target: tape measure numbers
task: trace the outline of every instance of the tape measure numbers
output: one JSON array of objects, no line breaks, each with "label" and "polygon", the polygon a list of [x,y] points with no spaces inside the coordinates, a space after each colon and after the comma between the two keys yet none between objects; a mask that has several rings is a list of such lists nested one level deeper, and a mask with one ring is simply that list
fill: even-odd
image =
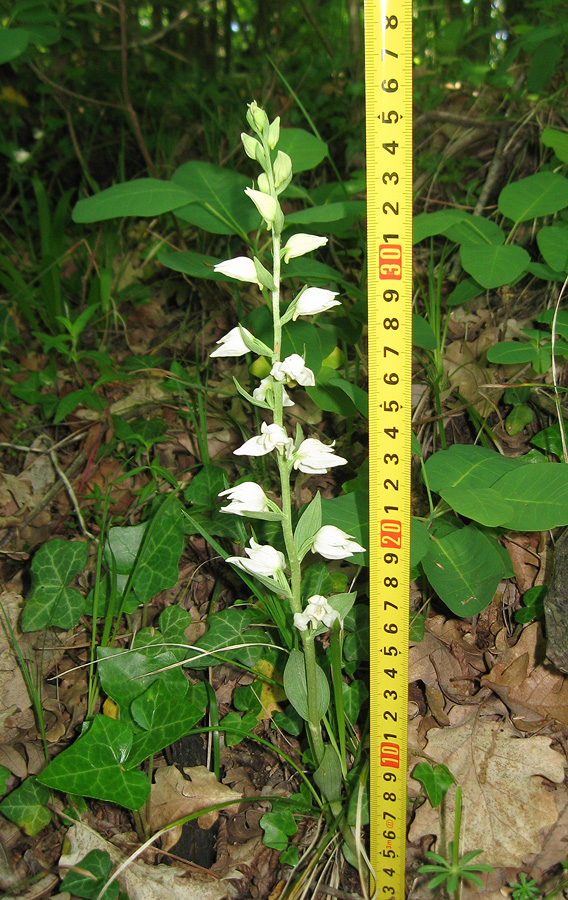
[{"label": "tape measure numbers", "polygon": [[368,262],[369,325],[368,329],[370,501],[370,689],[371,729],[370,822],[371,860],[377,878],[376,896],[405,900],[405,862],[409,592],[410,549],[412,321],[412,0],[365,0],[365,26]]}]

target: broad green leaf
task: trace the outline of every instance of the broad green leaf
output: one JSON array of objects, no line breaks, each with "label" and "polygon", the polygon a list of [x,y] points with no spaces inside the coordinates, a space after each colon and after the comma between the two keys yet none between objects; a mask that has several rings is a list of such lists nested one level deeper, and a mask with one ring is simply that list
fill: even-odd
[{"label": "broad green leaf", "polygon": [[414,313],[412,317],[412,341],[414,346],[424,349],[431,350],[435,350],[437,346],[437,341],[432,328],[428,322],[421,316]]},{"label": "broad green leaf", "polygon": [[[564,460],[562,438],[561,434],[560,423],[558,422],[538,432],[531,440],[531,444],[543,450],[548,454],[555,454],[560,460]],[[567,443],[568,445],[568,421],[563,420],[562,424]]]},{"label": "broad green leaf", "polygon": [[0,65],[6,63],[19,56],[23,53],[31,39],[30,31],[25,28],[0,28]]},{"label": "broad green leaf", "polygon": [[34,836],[51,822],[51,813],[46,806],[50,799],[49,791],[33,777],[28,777],[24,782],[0,802],[0,813],[23,829],[27,835]]},{"label": "broad green leaf", "polygon": [[544,145],[553,149],[558,159],[565,163],[568,163],[568,133],[554,128],[546,127],[543,132],[541,138]]},{"label": "broad green leaf", "polygon": [[[91,850],[77,865],[77,869],[82,871],[70,871],[62,881],[62,889],[75,897],[86,898],[86,900],[97,900],[104,885],[107,881],[113,867],[112,861],[108,852],[97,850]],[[120,890],[118,881],[114,880],[102,895],[101,900],[115,900]],[[82,874],[83,870],[91,874]]]},{"label": "broad green leaf", "polygon": [[313,169],[321,163],[328,153],[328,145],[304,129],[292,128],[281,128],[277,150],[281,150],[289,155],[292,161],[293,174]]},{"label": "broad green leaf", "polygon": [[458,223],[464,218],[466,214],[458,210],[442,210],[432,213],[422,213],[414,216],[412,231],[414,245],[425,239],[436,235],[445,233],[445,231]]},{"label": "broad green leaf", "polygon": [[462,485],[455,487],[448,487],[438,492],[455,512],[488,527],[496,527],[502,524],[503,520],[507,513],[499,493],[493,487],[479,487],[471,488]]},{"label": "broad green leaf", "polygon": [[264,832],[263,842],[264,846],[281,851],[285,850],[288,844],[288,838],[297,832],[297,824],[291,811],[284,808],[282,811],[265,813],[260,820],[260,825]]},{"label": "broad green leaf", "polygon": [[41,783],[55,790],[116,803],[130,810],[139,810],[147,799],[150,791],[150,780],[140,771],[126,771],[124,767],[132,745],[132,733],[127,723],[109,718],[103,715],[97,715],[87,731],[73,744],[53,759],[37,778]]},{"label": "broad green leaf", "polygon": [[183,659],[188,653],[185,632],[188,627],[193,624],[193,620],[189,612],[176,605],[166,607],[159,616],[159,626],[165,645],[181,644],[186,646],[166,646],[166,649],[178,659]]},{"label": "broad green leaf", "polygon": [[565,51],[564,42],[556,38],[541,43],[536,49],[528,72],[526,78],[526,90],[530,93],[543,91],[547,88],[559,62],[563,57]]},{"label": "broad green leaf", "polygon": [[89,223],[128,216],[145,217],[153,217],[186,205],[193,200],[192,194],[181,185],[173,182],[163,181],[153,178],[143,178],[130,182],[114,185],[88,198],[78,201],[73,210],[72,219],[78,223]]},{"label": "broad green leaf", "polygon": [[472,524],[439,538],[434,537],[428,554],[421,562],[428,580],[440,598],[454,614],[464,618],[476,615],[489,605],[504,573],[502,560],[493,542]]},{"label": "broad green leaf", "polygon": [[530,256],[524,248],[514,245],[503,245],[463,243],[460,248],[460,255],[463,268],[484,288],[491,289],[513,282],[526,271],[530,261]]},{"label": "broad green leaf", "polygon": [[433,766],[427,763],[418,763],[412,773],[412,777],[420,782],[423,786],[426,792],[431,805],[436,808],[441,804],[450,786],[455,783],[455,779],[445,764],[440,764]]},{"label": "broad green leaf", "polygon": [[[214,666],[232,659],[252,668],[263,654],[263,645],[270,642],[268,635],[262,628],[250,626],[261,624],[262,618],[254,609],[233,608],[209,615],[207,619],[207,633],[197,641],[195,646],[201,651],[213,651],[217,654],[213,656],[188,650],[187,666],[193,669],[200,669]],[[225,650],[231,646],[233,649]]]},{"label": "broad green leaf", "polygon": [[204,684],[190,685],[186,679],[186,689],[174,690],[164,680],[156,680],[147,690],[132,701],[130,712],[136,723],[145,730],[134,735],[131,750],[128,756],[127,767],[132,768],[176,741],[188,734],[189,730],[203,717],[207,703],[207,694]]},{"label": "broad green leaf", "polygon": [[568,180],[561,175],[550,172],[540,172],[507,185],[501,192],[498,199],[498,206],[501,213],[516,223],[529,220],[535,217],[550,215],[568,206]]},{"label": "broad green leaf", "polygon": [[411,520],[411,555],[410,564],[412,568],[417,565],[428,551],[430,544],[430,539],[428,530],[423,522],[413,517]]},{"label": "broad green leaf", "polygon": [[[357,592],[343,592],[345,593],[334,594],[328,598],[328,602],[331,607],[339,613],[342,621],[344,620],[352,608],[357,598]],[[323,625],[320,625],[318,631],[320,628],[322,632],[328,629]]]},{"label": "broad green leaf", "polygon": [[333,222],[347,219],[362,218],[366,215],[366,205],[365,201],[358,201],[357,200],[336,202],[323,206],[312,207],[290,214],[286,218],[286,225],[309,225],[313,227],[328,225]]},{"label": "broad green leaf", "polygon": [[[283,686],[289,701],[303,719],[308,721],[308,702],[307,685],[304,656],[299,650],[292,649],[283,674]],[[328,680],[322,668],[316,662],[316,675],[317,715],[320,720],[327,711],[330,701],[330,692]]]},{"label": "broad green leaf", "polygon": [[11,777],[11,771],[6,767],[0,764],[0,794],[2,795],[6,792],[8,779]]},{"label": "broad green leaf", "polygon": [[211,233],[227,235],[236,234],[246,239],[247,234],[258,229],[261,225],[261,218],[254,205],[244,192],[251,184],[250,178],[229,169],[223,169],[211,163],[200,161],[191,161],[180,166],[174,173],[172,177],[173,182],[186,190],[190,196],[187,206],[180,205],[175,214],[179,218]]},{"label": "broad green leaf", "polygon": [[472,489],[489,487],[503,475],[520,465],[518,460],[503,456],[494,451],[479,446],[465,445],[453,445],[447,450],[441,450],[431,455],[425,464],[425,470],[431,489],[437,493],[441,493],[445,488],[461,485]]},{"label": "broad green leaf", "polygon": [[31,585],[22,614],[21,625],[23,631],[35,631],[54,626],[68,630],[75,625],[86,608],[86,601],[82,594],[74,588],[68,587],[69,582],[86,566],[88,547],[86,543],[54,539],[41,546],[34,556],[31,567]]},{"label": "broad green leaf", "polygon": [[488,348],[487,353],[487,357],[490,362],[506,365],[522,364],[528,362],[532,362],[536,359],[538,352],[538,348],[533,344],[516,340],[512,341],[502,341]]},{"label": "broad green leaf", "polygon": [[179,562],[183,549],[184,537],[181,504],[171,495],[158,509],[148,524],[140,548],[140,558],[137,557],[133,580],[133,591],[140,604],[146,603],[161,591],[176,584],[179,577]]},{"label": "broad green leaf", "polygon": [[564,227],[559,225],[552,225],[550,226],[544,226],[537,232],[537,243],[540,251],[547,264],[552,269],[556,271],[564,271],[568,266],[568,227]]},{"label": "broad green leaf", "polygon": [[282,265],[282,278],[291,277],[300,278],[304,280],[311,279],[326,284],[335,283],[348,285],[348,283],[337,270],[309,256],[291,259],[287,264]]},{"label": "broad green leaf", "polygon": [[[335,525],[351,535],[362,547],[369,548],[369,524],[368,491],[356,490],[335,498],[322,500],[322,524],[327,525]],[[366,565],[367,554],[358,553],[351,557],[349,561],[359,565]]]},{"label": "broad green leaf", "polygon": [[522,531],[545,531],[568,523],[568,466],[554,463],[524,466],[505,475],[491,486],[499,494],[504,506],[503,518],[500,524],[507,529]]},{"label": "broad green leaf", "polygon": [[326,382],[326,386],[343,392],[352,402],[357,412],[366,419],[368,415],[368,394],[363,389],[337,374],[333,374]]},{"label": "broad green leaf", "polygon": [[448,296],[446,300],[448,307],[453,307],[469,301],[480,296],[481,290],[479,284],[474,280],[469,278],[462,281],[458,285]]},{"label": "broad green leaf", "polygon": [[369,618],[368,609],[361,604],[355,604],[344,623],[346,634],[343,650],[346,663],[345,667],[348,674],[352,674],[362,661],[369,660]]},{"label": "broad green leaf", "polygon": [[451,240],[457,243],[502,245],[505,240],[505,234],[499,226],[490,219],[480,216],[475,216],[463,213],[460,222],[445,230],[445,235]]},{"label": "broad green leaf", "polygon": [[323,758],[313,776],[315,782],[320,789],[327,800],[331,802],[339,800],[341,795],[342,783],[342,776],[341,765],[338,753],[332,745],[328,743],[325,746]]},{"label": "broad green leaf", "polygon": [[158,259],[162,264],[175,271],[181,272],[190,276],[202,278],[210,280],[237,283],[237,281],[219,272],[215,272],[213,267],[222,260],[216,257],[211,257],[191,250],[185,251],[173,251],[164,249],[159,252]]}]

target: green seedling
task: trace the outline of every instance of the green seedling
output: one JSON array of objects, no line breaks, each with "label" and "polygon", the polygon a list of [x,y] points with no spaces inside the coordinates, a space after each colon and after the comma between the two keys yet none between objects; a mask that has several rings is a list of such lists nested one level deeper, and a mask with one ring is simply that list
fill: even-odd
[{"label": "green seedling", "polygon": [[467,880],[483,889],[483,882],[477,873],[494,871],[491,866],[481,863],[473,863],[473,860],[484,851],[479,850],[473,851],[460,856],[459,851],[461,820],[461,788],[458,784],[456,791],[454,830],[454,840],[448,843],[448,858],[431,851],[426,851],[424,856],[432,862],[418,868],[418,872],[422,874],[433,874],[434,876],[428,883],[428,887],[433,890],[444,886],[448,894],[453,896],[454,900],[459,900],[460,896],[462,883]]},{"label": "green seedling", "polygon": [[509,886],[512,890],[511,896],[513,900],[537,900],[540,894],[537,881],[534,879],[528,879],[525,873],[520,873],[518,882],[510,882]]}]

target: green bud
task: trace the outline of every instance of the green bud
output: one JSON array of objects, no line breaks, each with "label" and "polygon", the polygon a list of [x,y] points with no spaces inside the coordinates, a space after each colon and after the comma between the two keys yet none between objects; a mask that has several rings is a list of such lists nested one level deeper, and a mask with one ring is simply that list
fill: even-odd
[{"label": "green bud", "polygon": [[248,109],[246,117],[248,122],[251,127],[258,135],[263,136],[264,134],[268,135],[269,127],[269,123],[268,118],[264,110],[259,107],[255,100],[250,104],[248,104]]},{"label": "green bud", "polygon": [[269,127],[268,138],[268,144],[271,149],[275,149],[280,137],[280,117],[276,117],[276,119],[271,123]]},{"label": "green bud", "polygon": [[261,173],[258,177],[257,182],[259,190],[264,193],[270,194],[270,187],[267,175],[265,173]]},{"label": "green bud", "polygon": [[262,165],[264,165],[265,159],[264,153],[261,145],[258,140],[245,133],[241,133],[241,139],[246,153],[248,157],[258,162]]},{"label": "green bud", "polygon": [[278,151],[273,167],[275,186],[279,193],[283,191],[287,187],[291,180],[292,176],[292,162],[290,157],[285,153],[281,151]]}]

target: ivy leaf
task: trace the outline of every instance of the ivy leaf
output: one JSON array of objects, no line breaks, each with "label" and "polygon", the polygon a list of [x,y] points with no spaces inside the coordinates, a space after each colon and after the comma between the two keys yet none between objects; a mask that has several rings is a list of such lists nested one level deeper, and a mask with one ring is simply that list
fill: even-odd
[{"label": "ivy leaf", "polygon": [[30,836],[34,836],[51,821],[51,814],[46,805],[50,798],[49,791],[33,777],[29,777],[23,783],[0,802],[0,811],[6,818],[15,823]]},{"label": "ivy leaf", "polygon": [[[99,850],[92,850],[77,864],[77,868],[91,874],[82,874],[78,871],[72,871],[63,879],[62,888],[74,896],[91,900],[97,900],[101,890],[108,879],[113,865],[109,853]],[[115,900],[120,890],[118,882],[114,880],[103,893],[101,900]]]},{"label": "ivy leaf", "polygon": [[173,692],[164,681],[156,681],[140,696],[131,703],[131,714],[138,724],[146,730],[133,737],[132,748],[127,761],[128,768],[138,765],[150,756],[160,751],[186,735],[193,726],[203,717],[207,701],[207,694],[204,684],[191,685],[186,681],[187,689],[182,692]]},{"label": "ivy leaf", "polygon": [[[252,668],[265,651],[262,646],[253,645],[270,643],[270,638],[263,629],[255,628],[246,634],[245,633],[250,626],[260,624],[263,620],[255,610],[232,608],[209,616],[207,620],[208,629],[205,635],[197,641],[195,646],[201,651],[215,651],[218,655],[214,657],[207,654],[203,655],[189,651],[191,658],[185,664],[195,670],[217,665],[228,660],[235,659],[244,665]],[[226,650],[229,646],[236,649]]]},{"label": "ivy leaf", "polygon": [[263,844],[272,849],[284,851],[288,844],[288,838],[296,833],[297,829],[297,824],[291,811],[289,810],[285,810],[278,812],[273,812],[265,813],[260,820],[260,824],[264,831]]},{"label": "ivy leaf", "polygon": [[36,553],[31,565],[31,579],[32,585],[22,614],[21,625],[23,631],[35,631],[54,626],[69,630],[75,625],[86,608],[86,601],[82,594],[74,588],[68,587],[69,582],[86,566],[88,547],[86,543],[55,539],[43,545]]},{"label": "ivy leaf", "polygon": [[88,730],[76,742],[53,759],[37,778],[40,783],[59,791],[117,803],[128,809],[139,810],[146,801],[150,791],[150,782],[144,774],[138,771],[126,771],[124,766],[132,746],[133,735],[127,723],[109,718],[103,715],[97,715]]}]

